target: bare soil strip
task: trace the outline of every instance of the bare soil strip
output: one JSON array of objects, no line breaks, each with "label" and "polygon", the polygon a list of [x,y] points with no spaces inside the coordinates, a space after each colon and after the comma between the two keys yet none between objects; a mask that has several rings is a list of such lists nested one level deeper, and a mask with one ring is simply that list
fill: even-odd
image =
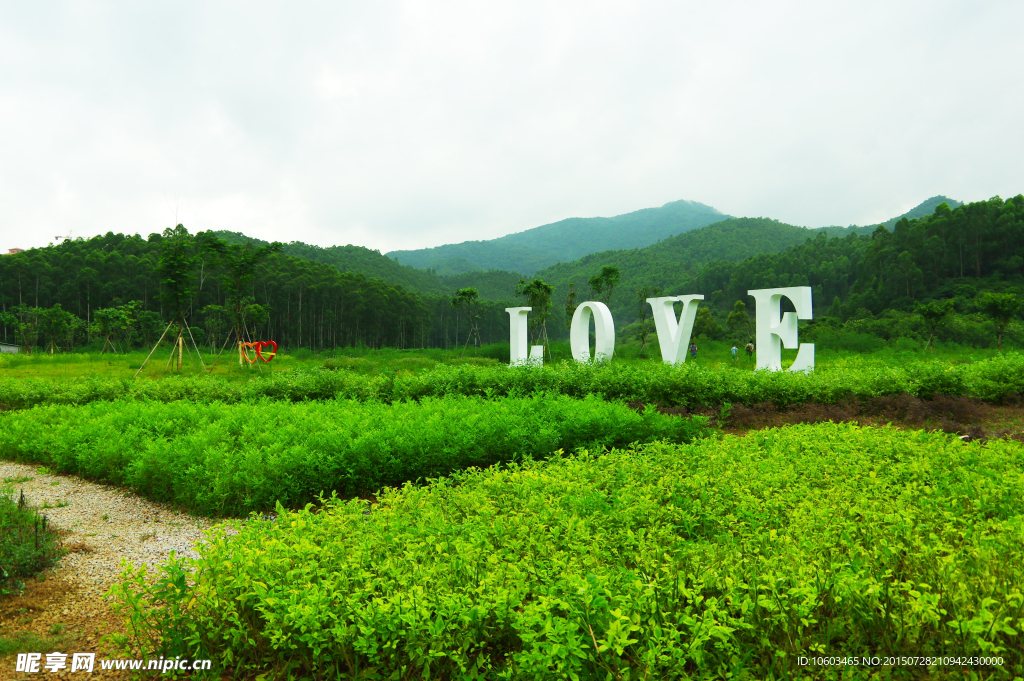
[{"label": "bare soil strip", "polygon": [[[891,425],[902,428],[937,430],[975,440],[1006,438],[1024,441],[1024,404],[993,405],[974,398],[937,396],[928,400],[904,394],[860,399],[852,398],[835,403],[806,403],[779,407],[769,402],[750,405],[737,404],[700,407],[690,411],[683,407],[654,406],[662,413],[684,416],[691,413],[708,417],[728,434],[742,435],[751,430],[790,425],[829,422],[850,422],[862,425]],[[642,402],[634,402],[629,405],[640,412],[647,406]]]}]

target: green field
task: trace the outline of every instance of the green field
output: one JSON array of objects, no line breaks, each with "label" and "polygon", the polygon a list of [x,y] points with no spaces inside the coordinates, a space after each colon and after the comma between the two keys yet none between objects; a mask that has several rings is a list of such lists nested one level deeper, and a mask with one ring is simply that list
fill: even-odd
[{"label": "green field", "polygon": [[[1020,633],[1024,624],[1024,447],[1006,441],[966,445],[946,435],[826,424],[791,428],[684,445],[658,444],[457,474],[424,487],[409,485],[382,493],[368,514],[366,502],[330,500],[320,512],[280,510],[275,523],[254,519],[219,534],[196,561],[174,561],[155,575],[135,571],[118,593],[139,637],[164,656],[212,657],[241,677],[269,669],[296,678],[490,678],[495,679],[794,678],[802,674],[797,658],[817,655],[992,656],[1000,664],[972,666],[980,677],[1013,678],[1024,671]],[[887,670],[887,678],[963,678],[962,668],[931,667]],[[842,678],[870,678],[870,669],[848,669]]]},{"label": "green field", "polygon": [[[669,367],[629,346],[609,364],[581,365],[566,361],[563,346],[543,368],[508,368],[499,345],[470,352],[374,350],[280,355],[265,371],[226,365],[214,375],[158,369],[132,382],[142,356],[36,355],[0,359],[0,451],[5,457],[116,485],[199,514],[237,518],[192,560],[176,559],[155,573],[129,572],[115,595],[129,622],[128,644],[150,656],[210,657],[231,678],[373,679],[964,678],[1024,677],[1024,444],[1007,438],[964,442],[951,433],[827,423],[723,434],[731,409],[806,408],[884,401],[1014,410],[1024,392],[1024,354],[886,349],[872,354],[822,352],[813,374],[754,372],[747,358],[730,359],[727,345],[706,343],[696,361]],[[832,670],[799,666],[799,657],[982,656],[1000,664]]]}]

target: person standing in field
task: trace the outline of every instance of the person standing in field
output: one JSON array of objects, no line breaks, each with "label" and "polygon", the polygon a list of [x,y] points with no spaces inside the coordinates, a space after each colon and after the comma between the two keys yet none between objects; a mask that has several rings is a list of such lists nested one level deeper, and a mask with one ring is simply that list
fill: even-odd
[{"label": "person standing in field", "polygon": [[695,360],[697,356],[697,347],[695,342],[692,342],[690,346],[690,355],[692,360]]},{"label": "person standing in field", "polygon": [[745,351],[748,358],[752,358],[755,348],[754,344],[752,342],[748,342],[745,348]]},{"label": "person standing in field", "polygon": [[731,349],[731,356],[734,361],[737,359],[737,355],[738,349],[736,345],[734,344]]}]

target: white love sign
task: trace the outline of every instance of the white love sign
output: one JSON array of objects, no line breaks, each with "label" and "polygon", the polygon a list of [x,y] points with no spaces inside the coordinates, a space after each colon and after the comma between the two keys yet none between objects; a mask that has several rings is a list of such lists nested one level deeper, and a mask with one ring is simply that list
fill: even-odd
[{"label": "white love sign", "polygon": [[[811,287],[789,287],[771,289],[749,290],[748,295],[754,297],[756,305],[756,370],[781,371],[781,348],[798,349],[798,354],[789,371],[811,371],[814,367],[814,344],[798,343],[798,319],[813,319]],[[646,299],[651,306],[663,361],[670,364],[685,362],[686,348],[689,344],[699,302],[704,299],[704,295],[686,295]],[[604,303],[588,300],[576,308],[570,327],[570,346],[573,359],[581,363],[591,361],[590,324],[593,318],[595,331],[594,360],[607,361],[613,356],[615,343],[614,322],[610,311]],[[505,308],[510,316],[510,366],[540,366],[543,362],[543,346],[533,346],[527,355],[528,338],[527,333],[529,307]],[[784,297],[793,302],[796,312],[781,313],[781,302]],[[682,303],[680,314],[676,318],[675,307],[676,302]]]}]

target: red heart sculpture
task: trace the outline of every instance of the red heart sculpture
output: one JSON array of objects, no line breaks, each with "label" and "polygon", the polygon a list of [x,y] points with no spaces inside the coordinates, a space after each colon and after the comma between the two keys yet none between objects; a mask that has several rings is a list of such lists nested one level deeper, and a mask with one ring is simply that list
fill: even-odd
[{"label": "red heart sculpture", "polygon": [[[273,341],[261,341],[252,344],[258,357],[265,362],[269,362],[276,356],[277,350],[277,344]],[[273,345],[273,350],[266,358],[262,353],[262,349]]]}]

